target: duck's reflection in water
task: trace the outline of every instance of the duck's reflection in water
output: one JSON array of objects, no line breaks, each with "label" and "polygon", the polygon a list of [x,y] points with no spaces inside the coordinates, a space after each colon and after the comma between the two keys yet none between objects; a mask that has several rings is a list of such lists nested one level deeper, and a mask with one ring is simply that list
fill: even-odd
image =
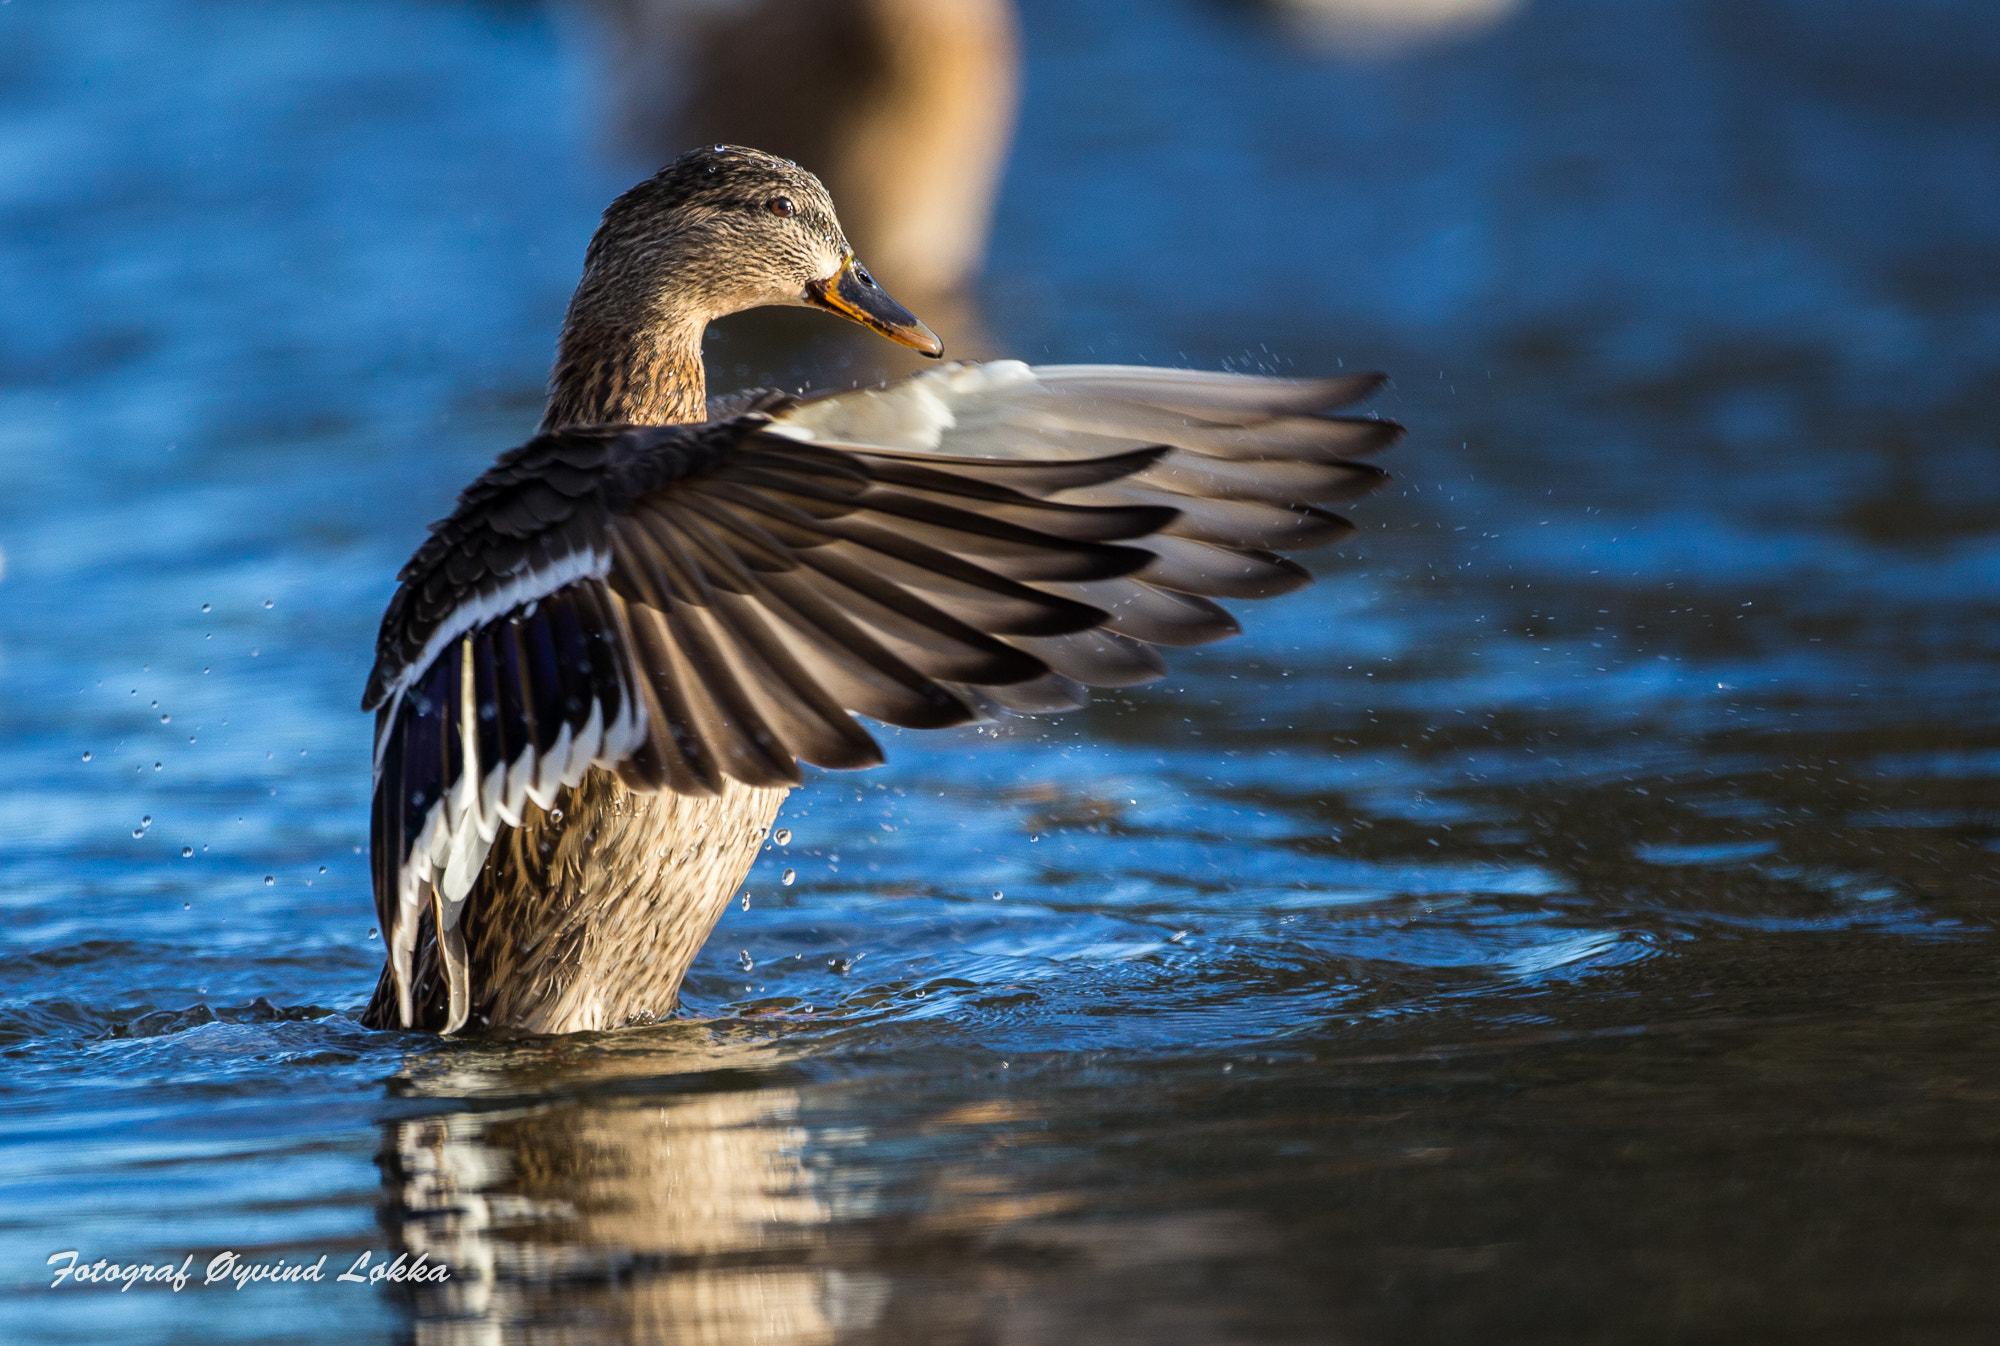
[{"label": "duck's reflection in water", "polygon": [[[584,1039],[506,1046],[456,1043],[410,1062],[395,1087],[410,1103],[461,1107],[386,1124],[383,1161],[393,1244],[451,1269],[450,1281],[408,1287],[418,1343],[657,1342],[776,1346],[839,1342],[971,1346],[998,1341],[1194,1342],[1326,1339],[1317,1280],[1286,1264],[1287,1245],[1261,1198],[1200,1178],[1237,1135],[1269,1143],[1274,1118],[1185,1127],[1171,1111],[1131,1110],[1137,1075],[1108,1090],[1091,1073],[1062,1101],[1013,1096],[1013,1077],[983,1059],[862,1082],[786,1065],[783,1043],[730,1041],[728,1026],[680,1024]],[[1222,1278],[1243,1292],[1218,1299],[1206,1290]],[[1108,1123],[1120,1140],[1102,1151]],[[1291,1119],[1311,1131],[1318,1116]]]},{"label": "duck's reflection in water", "polygon": [[872,1276],[821,1266],[832,1210],[804,1162],[799,1095],[789,1087],[747,1087],[730,1055],[708,1042],[679,1051],[650,1034],[654,1050],[616,1050],[592,1057],[567,1047],[492,1052],[460,1049],[448,1061],[414,1060],[399,1082],[406,1094],[464,1099],[477,1110],[391,1122],[383,1156],[393,1233],[404,1252],[450,1268],[449,1281],[412,1288],[418,1342],[622,1340],[807,1346],[868,1322],[883,1293]]}]

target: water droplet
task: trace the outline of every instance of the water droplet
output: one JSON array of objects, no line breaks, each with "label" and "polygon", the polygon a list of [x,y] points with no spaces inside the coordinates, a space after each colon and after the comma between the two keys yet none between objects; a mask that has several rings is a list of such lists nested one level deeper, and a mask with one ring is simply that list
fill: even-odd
[{"label": "water droplet", "polygon": [[1039,834],[1031,834],[1028,840],[1032,843],[1039,842]]},{"label": "water droplet", "polygon": [[132,836],[136,839],[144,838],[145,830],[143,827],[133,829]]},{"label": "water droplet", "polygon": [[185,902],[184,901],[183,906],[183,910],[191,910],[191,903]]},{"label": "water droplet", "polygon": [[741,898],[741,906],[742,910],[747,911],[751,909],[751,895],[746,891]]},{"label": "water droplet", "polygon": [[379,933],[377,928],[371,927],[368,932],[367,938],[373,940],[379,938]]},{"label": "water droplet", "polygon": [[318,872],[321,874],[325,874],[327,871],[327,867],[323,865],[319,867]]},{"label": "water droplet", "polygon": [[208,666],[204,666],[202,670],[202,674],[206,674],[210,672],[210,668]]},{"label": "water droplet", "polygon": [[754,968],[755,962],[747,949],[740,952],[738,961],[741,968],[746,972]]},{"label": "water droplet", "polygon": [[787,828],[780,828],[775,832],[773,839],[778,845],[783,846],[788,845],[792,836],[791,830]]},{"label": "water droplet", "polygon": [[163,769],[163,762],[156,761],[153,768],[156,772]]},{"label": "water droplet", "polygon": [[160,722],[164,724],[171,722],[171,714],[163,713],[160,717]]},{"label": "water droplet", "polygon": [[551,809],[549,816],[553,822],[560,823],[563,819],[564,815],[563,810],[559,808]]},{"label": "water droplet", "polygon": [[269,609],[273,608],[274,605],[273,600],[267,598],[263,603],[264,608]]},{"label": "water droplet", "polygon": [[253,648],[250,653],[251,657],[259,657],[259,651],[257,648]]},{"label": "water droplet", "polygon": [[151,708],[157,709],[159,705],[157,698],[150,703]]},{"label": "water droplet", "polygon": [[265,875],[263,881],[266,886],[274,886],[275,882],[275,877],[271,875]]},{"label": "water droplet", "polygon": [[143,815],[141,826],[149,827],[153,820],[152,815]]},{"label": "water droplet", "polygon": [[212,604],[208,603],[203,603],[200,610],[204,613],[209,613],[212,609]]},{"label": "water droplet", "polygon": [[997,889],[992,892],[992,900],[997,901],[1003,900],[1004,894],[1002,890]]},{"label": "water droplet", "polygon": [[184,846],[181,851],[182,858],[191,858],[194,853],[192,846]]},{"label": "water droplet", "polygon": [[795,870],[791,868],[787,868],[782,873],[780,883],[784,886],[790,886],[794,883],[796,876]]},{"label": "water droplet", "polygon": [[86,750],[82,753],[81,760],[87,762],[91,761],[93,757],[93,752]]}]

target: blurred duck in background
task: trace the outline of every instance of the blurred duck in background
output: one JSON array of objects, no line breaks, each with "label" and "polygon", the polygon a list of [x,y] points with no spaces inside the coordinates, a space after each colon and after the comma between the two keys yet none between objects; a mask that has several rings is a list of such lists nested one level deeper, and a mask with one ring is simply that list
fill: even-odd
[{"label": "blurred duck in background", "polygon": [[1319,505],[1370,491],[1384,473],[1355,459],[1397,438],[1392,422],[1324,414],[1374,390],[1378,375],[1306,380],[1116,366],[948,365],[884,387],[807,398],[760,390],[707,401],[702,335],[716,317],[764,305],[818,307],[932,358],[942,346],[857,260],[821,182],[786,159],[726,144],[690,152],[613,202],[592,241],[562,331],[541,432],[476,480],[399,575],[363,704],[377,713],[372,841],[374,891],[388,958],[365,1022],[446,1032],[489,1026],[558,1033],[650,1022],[673,1009],[685,971],[748,870],[803,762],[857,769],[883,760],[856,714],[915,729],[962,725],[997,713],[1078,707],[1090,686],[1133,686],[1165,671],[1157,647],[1203,644],[1239,630],[1215,598],[1284,594],[1311,577],[1277,551],[1329,543],[1351,527]]},{"label": "blurred duck in background", "polygon": [[690,144],[727,142],[757,145],[811,169],[840,202],[848,235],[861,253],[897,280],[898,289],[928,308],[963,291],[981,267],[990,221],[1013,132],[1020,76],[1019,42],[1013,0],[593,0],[590,10],[602,20],[618,138],[643,159],[657,164]]},{"label": "blurred duck in background", "polygon": [[[1015,124],[1021,76],[1019,23],[1013,0],[589,0],[609,75],[615,137],[627,151],[654,164],[697,142],[754,144],[811,169],[841,203],[849,238],[922,309],[945,314],[959,354],[966,353],[965,333],[981,341],[968,290],[978,274]],[[1421,41],[1479,29],[1512,13],[1520,0],[1253,0],[1304,43],[1347,55],[1387,53]]]}]

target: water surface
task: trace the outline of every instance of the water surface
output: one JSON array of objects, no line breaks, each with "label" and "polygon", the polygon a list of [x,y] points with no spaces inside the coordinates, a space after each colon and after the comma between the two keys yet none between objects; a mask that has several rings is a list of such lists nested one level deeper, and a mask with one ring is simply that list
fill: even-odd
[{"label": "water surface", "polygon": [[[644,168],[606,157],[584,22],[524,5],[16,4],[0,9],[0,683],[8,710],[0,832],[0,1314],[11,1340],[908,1342],[1973,1341],[2000,1315],[1999,1185],[2000,481],[1992,469],[2000,375],[2000,16],[1978,4],[1530,0],[1494,26],[1368,62],[1302,50],[1248,8],[1218,3],[1026,5],[1027,97],[983,292],[985,340],[1024,357],[1396,373],[1377,407],[1412,427],[1353,544],[1309,559],[1326,582],[1243,613],[1247,634],[1067,718],[934,735],[888,731],[886,769],[814,779],[701,957],[679,1021],[605,1036],[442,1043],[355,1024],[379,965],[365,866],[368,722],[354,708],[395,569],[463,482],[533,425],[554,330],[598,209]],[[455,1269],[441,1288],[47,1289],[44,1259],[63,1248],[120,1261],[422,1253]],[[717,383],[852,380],[880,354],[800,326],[804,353],[737,329],[710,345]]]}]

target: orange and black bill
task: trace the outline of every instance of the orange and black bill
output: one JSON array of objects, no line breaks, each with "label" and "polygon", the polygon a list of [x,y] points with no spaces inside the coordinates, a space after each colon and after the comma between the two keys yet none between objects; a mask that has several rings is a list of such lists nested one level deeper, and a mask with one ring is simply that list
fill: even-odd
[{"label": "orange and black bill", "polygon": [[871,329],[893,341],[936,359],[942,354],[942,344],[935,334],[885,292],[850,253],[838,271],[826,280],[809,282],[805,290],[811,303]]}]

